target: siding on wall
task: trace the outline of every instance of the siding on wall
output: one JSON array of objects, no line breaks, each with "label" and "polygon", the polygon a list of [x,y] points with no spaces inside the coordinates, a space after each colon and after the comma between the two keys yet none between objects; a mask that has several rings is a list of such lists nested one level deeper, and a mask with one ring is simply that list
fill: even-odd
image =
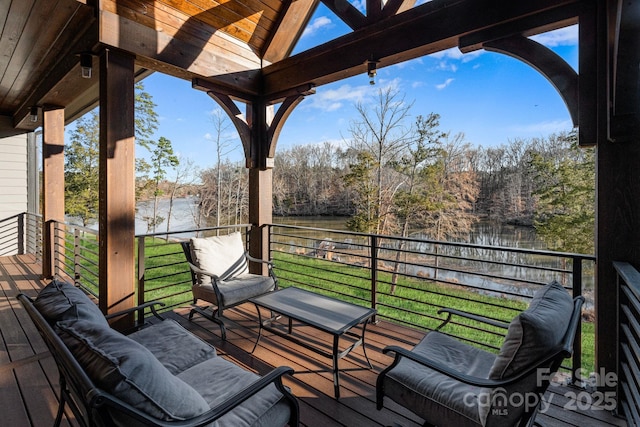
[{"label": "siding on wall", "polygon": [[22,134],[0,138],[0,220],[22,212],[26,212],[28,208],[27,203],[28,192],[27,179],[27,134]]}]

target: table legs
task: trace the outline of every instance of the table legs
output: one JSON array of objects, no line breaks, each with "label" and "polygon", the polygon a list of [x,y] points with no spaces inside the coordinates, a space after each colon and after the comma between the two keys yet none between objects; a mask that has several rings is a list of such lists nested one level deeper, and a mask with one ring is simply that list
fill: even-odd
[{"label": "table legs", "polygon": [[257,347],[262,335],[262,330],[266,328],[270,331],[280,336],[296,343],[308,349],[332,359],[332,368],[334,388],[334,394],[336,399],[340,399],[339,374],[339,360],[349,354],[355,348],[361,345],[367,364],[371,370],[373,367],[366,352],[365,339],[366,325],[370,319],[365,319],[362,325],[362,331],[360,335],[348,332],[344,333],[358,339],[354,343],[341,352],[339,352],[339,340],[341,335],[333,334],[333,340],[332,351],[330,355],[326,352],[313,346],[303,342],[291,336],[292,330],[292,318],[288,318],[288,334],[284,334],[263,324],[260,307],[256,304],[256,309],[258,313],[259,327],[258,336],[251,352],[252,354]]}]

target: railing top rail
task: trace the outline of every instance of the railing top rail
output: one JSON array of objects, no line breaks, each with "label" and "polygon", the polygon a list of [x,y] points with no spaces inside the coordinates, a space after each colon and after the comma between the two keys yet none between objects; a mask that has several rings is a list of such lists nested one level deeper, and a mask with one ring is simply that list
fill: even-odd
[{"label": "railing top rail", "polygon": [[253,224],[238,224],[234,225],[225,225],[213,227],[198,228],[182,230],[166,231],[162,232],[150,233],[136,234],[135,238],[146,237],[165,236],[169,235],[178,234],[193,233],[205,231],[209,231],[225,229],[240,228],[250,228]]},{"label": "railing top rail", "polygon": [[79,230],[89,234],[93,234],[97,235],[99,234],[98,230],[92,229],[84,226],[62,221],[53,221],[59,224],[63,225],[66,227]]},{"label": "railing top rail", "polygon": [[614,261],[613,264],[614,268],[618,274],[630,288],[632,288],[636,293],[640,293],[640,272],[633,267],[630,263],[624,262]]},{"label": "railing top rail", "polygon": [[342,230],[336,230],[303,226],[271,223],[273,224],[267,224],[272,227],[277,227],[295,229],[303,229],[313,231],[320,231],[334,234],[357,235],[365,238],[374,237],[381,239],[394,240],[401,240],[420,243],[436,244],[457,247],[471,248],[498,251],[528,254],[546,255],[558,258],[570,258],[578,260],[588,260],[595,261],[595,255],[582,254],[563,252],[559,252],[547,250],[539,250],[501,246],[482,245],[469,243],[440,241],[436,240],[420,238],[385,235],[357,232]]}]

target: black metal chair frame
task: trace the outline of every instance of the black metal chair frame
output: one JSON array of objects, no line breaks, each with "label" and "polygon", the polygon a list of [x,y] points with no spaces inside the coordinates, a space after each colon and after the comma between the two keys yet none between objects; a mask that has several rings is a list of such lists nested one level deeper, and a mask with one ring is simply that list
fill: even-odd
[{"label": "black metal chair frame", "polygon": [[[452,369],[447,366],[419,355],[399,346],[388,346],[383,349],[384,355],[391,352],[395,354],[393,362],[378,375],[376,389],[376,404],[378,411],[383,408],[384,391],[383,382],[385,375],[397,365],[400,361],[404,357],[466,384],[491,389],[503,388],[518,382],[542,368],[549,368],[549,375],[544,376],[538,383],[534,392],[539,396],[538,405],[525,411],[518,425],[541,425],[535,422],[535,418],[544,394],[549,386],[552,374],[559,370],[564,359],[571,357],[573,350],[573,344],[581,314],[581,310],[585,297],[579,296],[574,299],[574,304],[571,318],[560,346],[546,357],[527,369],[517,374],[501,380],[495,380],[470,376]],[[447,313],[447,318],[435,329],[439,330],[449,322],[456,315],[494,326],[508,329],[508,324],[461,311],[450,309],[440,309],[438,314]],[[431,424],[425,422],[425,426],[431,426]]]},{"label": "black metal chair frame", "polygon": [[[282,375],[294,373],[293,369],[285,366],[277,367],[245,388],[239,391],[205,413],[190,419],[179,421],[164,421],[150,416],[96,386],[83,369],[59,336],[55,332],[53,328],[34,306],[31,298],[24,294],[16,296],[23,306],[39,332],[53,357],[59,372],[60,397],[54,427],[60,426],[65,407],[68,405],[75,417],[75,421],[83,427],[115,425],[111,415],[111,411],[121,412],[134,419],[143,425],[163,427],[177,426],[192,427],[208,425],[221,417],[261,390],[273,383],[289,403],[291,411],[289,425],[294,427],[299,425],[299,407],[296,399],[282,382]],[[164,305],[158,302],[148,302],[143,305],[106,316],[108,318],[117,317],[150,307],[155,317],[164,320],[155,310],[155,305]]]},{"label": "black metal chair frame", "polygon": [[[211,278],[211,283],[216,296],[217,304],[211,301],[206,301],[214,305],[204,307],[196,306],[198,298],[194,295],[193,302],[193,306],[189,314],[189,320],[192,320],[194,314],[197,313],[219,325],[221,332],[222,339],[226,341],[226,328],[222,318],[224,310],[240,305],[248,301],[247,299],[232,304],[222,305],[223,298],[219,286],[221,279],[219,276],[212,274],[201,269],[194,264],[191,249],[191,245],[189,241],[181,241],[181,245],[187,261],[189,265],[192,281],[192,286],[197,286],[198,282],[197,273]],[[274,290],[278,290],[278,280],[273,270],[273,262],[256,258],[251,256],[246,251],[244,255],[247,261],[266,264],[268,269],[268,273],[274,282]],[[207,311],[211,308],[211,314]]]}]

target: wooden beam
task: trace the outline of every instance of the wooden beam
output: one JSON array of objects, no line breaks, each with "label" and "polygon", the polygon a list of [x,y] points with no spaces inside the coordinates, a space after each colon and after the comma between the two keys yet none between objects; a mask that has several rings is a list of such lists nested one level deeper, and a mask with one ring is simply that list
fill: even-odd
[{"label": "wooden beam", "polygon": [[288,57],[299,40],[306,26],[317,7],[319,0],[285,0],[283,3],[283,9],[280,13],[280,18],[275,24],[270,33],[270,38],[266,40],[262,55],[264,60],[270,63],[276,62]]},{"label": "wooden beam", "polygon": [[[99,302],[101,310],[106,314],[135,306],[135,279],[135,199],[134,176],[135,151],[134,136],[134,57],[117,51],[105,50],[100,57],[100,115],[99,192]],[[118,320],[114,326],[121,328],[132,326],[134,320],[128,316]]]},{"label": "wooden beam", "polygon": [[[263,68],[264,80],[264,96],[308,83],[313,83],[317,86],[346,78],[361,73],[366,73],[366,61],[372,57],[380,61],[379,67],[387,66],[456,46],[461,36],[483,29],[572,4],[579,4],[579,0],[542,0],[523,2],[504,2],[496,0],[462,0],[443,8],[439,2],[431,2],[413,8],[403,13],[395,15],[322,45]],[[521,31],[536,32],[533,28],[522,28]],[[486,13],[489,9],[496,13]],[[545,31],[551,27],[545,26]]]},{"label": "wooden beam", "polygon": [[[537,33],[541,33],[549,31],[559,27],[570,26],[578,23],[578,18],[581,8],[579,4],[575,3],[549,10],[544,11],[535,15],[525,16],[524,18],[508,22],[462,36],[461,35],[458,47],[464,53],[468,53],[483,48],[483,44],[489,42],[517,35],[528,37]],[[534,31],[526,31],[531,28]]]},{"label": "wooden beam", "polygon": [[322,3],[344,22],[353,30],[365,27],[368,22],[367,17],[365,16],[350,3],[346,0],[322,0]]},{"label": "wooden beam", "polygon": [[43,187],[42,191],[43,203],[43,277],[52,278],[56,272],[54,261],[56,250],[63,252],[63,248],[54,248],[55,238],[52,225],[54,221],[64,222],[65,206],[64,200],[65,194],[64,181],[64,109],[59,107],[47,106],[41,110],[43,127]]},{"label": "wooden beam", "polygon": [[414,7],[416,0],[388,0],[384,6],[382,12],[382,17],[389,17],[401,13]]},{"label": "wooden beam", "polygon": [[564,101],[568,109],[573,122],[574,127],[579,125],[578,75],[569,64],[553,51],[538,43],[530,39],[523,36],[514,36],[485,43],[482,45],[486,50],[505,54],[520,60],[533,67],[549,80],[559,93]]},{"label": "wooden beam", "polygon": [[617,142],[634,140],[640,133],[640,73],[639,69],[640,63],[640,2],[633,2],[619,1],[616,15],[619,17],[618,31],[614,41],[612,60],[612,76],[613,80],[612,95],[612,105],[610,131],[610,139]]},{"label": "wooden beam", "polygon": [[269,148],[267,156],[271,159],[275,157],[277,142],[280,133],[287,119],[295,107],[303,100],[305,96],[301,94],[297,94],[286,98],[279,107],[274,117],[269,126],[267,134],[267,139],[269,143]]}]

